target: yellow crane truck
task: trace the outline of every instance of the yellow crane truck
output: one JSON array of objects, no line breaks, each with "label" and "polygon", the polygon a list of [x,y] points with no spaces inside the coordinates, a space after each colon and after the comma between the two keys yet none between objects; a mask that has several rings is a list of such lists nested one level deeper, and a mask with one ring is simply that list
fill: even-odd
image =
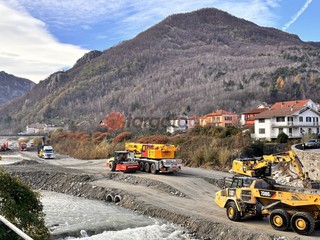
[{"label": "yellow crane truck", "polygon": [[134,152],[134,160],[138,162],[140,166],[140,171],[150,172],[154,174],[159,173],[172,173],[180,171],[182,166],[182,162],[181,159],[175,159],[175,152],[177,151],[177,147],[173,145],[167,144],[150,144],[131,142],[127,142],[125,145],[125,150],[129,152]]},{"label": "yellow crane truck", "polygon": [[[245,219],[250,216],[261,217],[269,216],[269,221],[272,227],[277,230],[285,231],[291,228],[297,233],[303,235],[311,235],[315,229],[316,223],[320,222],[320,190],[311,188],[318,184],[309,179],[303,172],[301,167],[301,163],[297,162],[297,157],[292,151],[276,155],[266,155],[259,159],[247,159],[244,161],[234,160],[232,171],[241,175],[234,175],[231,186],[220,191],[216,192],[215,203],[219,206],[226,209],[226,213],[228,218],[233,221],[238,221],[241,219]],[[276,184],[275,180],[267,176],[271,175],[270,164],[284,161],[288,162],[293,160],[293,165],[297,164],[295,167],[301,179],[306,181],[306,184],[310,189],[280,185]]]}]

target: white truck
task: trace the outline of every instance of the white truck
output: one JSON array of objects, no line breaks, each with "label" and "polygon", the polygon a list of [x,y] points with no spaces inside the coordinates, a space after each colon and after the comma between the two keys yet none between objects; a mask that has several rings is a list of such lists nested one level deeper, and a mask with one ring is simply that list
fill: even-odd
[{"label": "white truck", "polygon": [[38,154],[38,155],[40,158],[49,159],[53,159],[54,157],[54,151],[52,146],[43,146],[40,150]]}]

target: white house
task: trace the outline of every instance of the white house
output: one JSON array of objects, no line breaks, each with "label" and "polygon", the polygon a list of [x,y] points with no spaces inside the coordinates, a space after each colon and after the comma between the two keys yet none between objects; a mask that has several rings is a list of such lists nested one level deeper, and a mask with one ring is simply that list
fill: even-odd
[{"label": "white house", "polygon": [[44,124],[40,123],[34,123],[36,124],[31,124],[26,127],[26,134],[39,134],[48,133],[52,131],[54,131],[58,129],[59,128],[53,125]]},{"label": "white house", "polygon": [[177,132],[185,132],[189,129],[194,128],[195,126],[198,122],[198,117],[194,116],[192,117],[180,117],[176,119],[170,120],[170,126],[167,127],[167,132],[173,134]]},{"label": "white house", "polygon": [[274,104],[270,109],[266,110],[259,114],[255,116],[254,127],[254,132],[253,137],[256,139],[265,139],[267,140],[276,139],[279,133],[283,132],[289,136],[289,138],[302,138],[303,134],[309,133],[320,134],[320,125],[319,127],[320,112],[317,111],[317,106],[309,98],[308,100],[303,100],[284,102],[279,102]]}]

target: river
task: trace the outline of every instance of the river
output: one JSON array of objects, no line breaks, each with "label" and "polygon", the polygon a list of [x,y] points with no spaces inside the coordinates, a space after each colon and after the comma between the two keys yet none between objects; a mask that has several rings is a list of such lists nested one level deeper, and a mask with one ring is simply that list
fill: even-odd
[{"label": "river", "polygon": [[[154,240],[171,239],[169,240],[195,239],[186,233],[185,229],[175,224],[163,220],[142,215],[127,209],[119,207],[113,203],[106,202],[81,198],[59,193],[45,191],[41,191],[42,198],[41,199],[44,209],[46,225],[55,239],[64,240],[80,239],[93,240]],[[88,237],[81,237],[80,230],[83,236],[88,235]]]}]

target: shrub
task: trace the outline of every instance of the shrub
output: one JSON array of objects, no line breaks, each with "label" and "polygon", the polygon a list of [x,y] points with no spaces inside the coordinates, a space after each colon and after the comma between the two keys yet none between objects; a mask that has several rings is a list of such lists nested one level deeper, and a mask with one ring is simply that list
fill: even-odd
[{"label": "shrub", "polygon": [[148,143],[163,144],[167,144],[169,142],[169,138],[167,136],[163,135],[153,135],[149,136],[142,136],[138,137],[135,141],[141,143]]},{"label": "shrub", "polygon": [[277,138],[277,142],[280,143],[287,143],[288,141],[288,137],[289,139],[288,135],[283,132],[282,132],[278,134]]},{"label": "shrub", "polygon": [[[20,181],[18,178],[12,177],[7,173],[4,170],[0,169],[0,214],[2,215],[12,223],[31,237],[36,240],[46,239],[50,239],[50,235],[48,230],[45,226],[44,218],[43,207],[40,201],[40,195],[37,193],[32,191],[30,187]],[[0,224],[0,239],[8,239],[15,240],[21,239],[17,234],[12,231],[8,231],[8,228],[4,224]]]},{"label": "shrub", "polygon": [[122,142],[126,140],[128,140],[132,138],[132,133],[130,132],[123,132],[121,133],[120,133],[114,138],[113,143],[118,143]]}]

